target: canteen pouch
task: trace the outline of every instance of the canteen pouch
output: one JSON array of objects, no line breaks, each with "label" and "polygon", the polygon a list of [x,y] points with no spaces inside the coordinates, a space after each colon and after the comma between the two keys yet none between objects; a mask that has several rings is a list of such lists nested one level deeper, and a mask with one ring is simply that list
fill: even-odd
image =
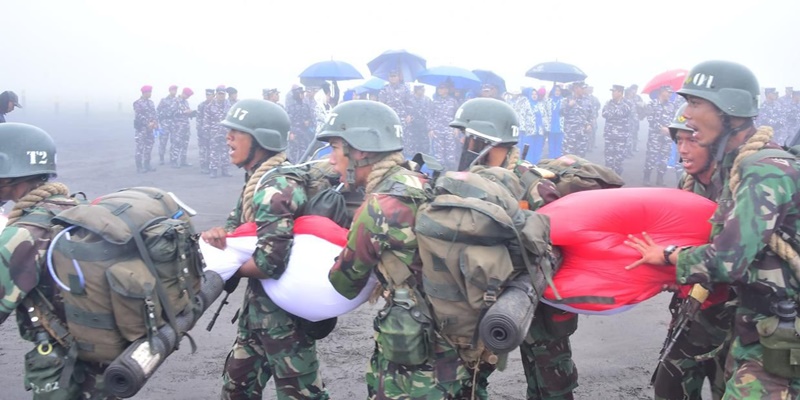
[{"label": "canteen pouch", "polygon": [[555,338],[562,338],[571,335],[577,330],[578,320],[578,316],[577,314],[562,310],[548,305],[543,304],[538,308],[542,310],[544,327],[547,332]]},{"label": "canteen pouch", "polygon": [[37,346],[25,355],[24,382],[26,390],[33,392],[33,400],[70,400],[79,398],[80,392],[80,384],[74,380],[74,375],[68,378],[68,387],[62,387],[60,382],[67,360],[67,350],[58,344],[47,345]]},{"label": "canteen pouch", "polygon": [[794,379],[800,378],[800,336],[797,335],[800,330],[800,319],[795,318],[794,323],[788,322],[781,322],[777,316],[772,316],[758,321],[756,325],[759,336],[759,340],[763,348],[763,361],[764,369],[768,372],[785,378]]},{"label": "canteen pouch", "polygon": [[433,325],[431,319],[417,307],[412,304],[399,304],[393,301],[381,310],[375,320],[376,340],[383,356],[389,361],[406,366],[414,366],[423,364],[433,356],[433,342],[434,338]]}]

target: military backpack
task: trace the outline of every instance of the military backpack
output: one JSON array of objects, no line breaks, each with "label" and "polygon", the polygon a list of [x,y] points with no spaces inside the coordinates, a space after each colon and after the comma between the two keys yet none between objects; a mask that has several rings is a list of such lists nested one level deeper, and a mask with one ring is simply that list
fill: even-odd
[{"label": "military backpack", "polygon": [[543,159],[530,169],[521,165],[516,167],[524,169],[520,175],[523,185],[526,189],[541,179],[548,179],[555,184],[561,196],[580,191],[623,187],[624,182],[618,174],[609,168],[589,161],[574,155],[564,155],[556,159]]}]

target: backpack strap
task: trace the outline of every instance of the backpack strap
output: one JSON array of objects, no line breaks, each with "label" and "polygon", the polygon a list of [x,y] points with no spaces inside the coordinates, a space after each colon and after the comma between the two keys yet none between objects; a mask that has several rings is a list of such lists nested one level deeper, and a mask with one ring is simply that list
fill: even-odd
[{"label": "backpack strap", "polygon": [[[746,157],[741,161],[740,165],[742,170],[747,167],[757,162],[768,158],[791,159],[797,159],[797,156],[789,151],[783,149],[771,148],[766,149],[762,149]],[[794,151],[800,151],[800,149],[791,149]]]}]

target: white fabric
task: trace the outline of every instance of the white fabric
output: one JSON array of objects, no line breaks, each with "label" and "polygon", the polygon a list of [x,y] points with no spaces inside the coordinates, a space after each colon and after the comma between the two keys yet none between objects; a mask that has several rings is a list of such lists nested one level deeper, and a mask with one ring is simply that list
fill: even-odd
[{"label": "white fabric", "polygon": [[[311,321],[317,321],[342,315],[353,310],[365,302],[377,281],[373,274],[365,287],[356,298],[349,300],[335,290],[328,279],[328,274],[342,248],[316,236],[304,234],[294,235],[294,242],[291,250],[289,263],[286,270],[279,279],[261,279],[264,290],[275,303],[286,311]],[[222,278],[226,280],[233,276],[240,266],[251,257],[256,245],[256,237],[252,236],[226,238],[227,248],[222,251],[200,241],[200,247],[208,269],[219,273]]]},{"label": "white fabric", "polygon": [[7,217],[0,215],[0,233],[5,228],[7,221]]}]

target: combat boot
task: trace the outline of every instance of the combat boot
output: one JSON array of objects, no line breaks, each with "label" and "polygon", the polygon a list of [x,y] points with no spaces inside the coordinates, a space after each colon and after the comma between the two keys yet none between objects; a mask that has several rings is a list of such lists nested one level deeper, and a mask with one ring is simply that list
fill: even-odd
[{"label": "combat boot", "polygon": [[152,167],[150,163],[150,160],[146,160],[144,164],[144,168],[143,172],[147,172],[156,171],[156,168]]},{"label": "combat boot", "polygon": [[645,170],[643,181],[643,185],[646,186],[651,186],[650,180],[650,176],[651,172],[649,170]]},{"label": "combat boot", "polygon": [[137,157],[135,160],[136,168],[137,173],[144,173],[145,171],[142,165],[142,163],[141,159]]},{"label": "combat boot", "polygon": [[170,166],[175,169],[181,168],[180,167],[180,166],[177,161],[177,160],[170,162]]},{"label": "combat boot", "polygon": [[218,169],[213,169],[209,171],[210,177],[210,178],[215,179],[219,177]]},{"label": "combat boot", "polygon": [[183,167],[190,167],[193,165],[189,163],[188,163],[185,155],[181,157],[180,166]]}]

